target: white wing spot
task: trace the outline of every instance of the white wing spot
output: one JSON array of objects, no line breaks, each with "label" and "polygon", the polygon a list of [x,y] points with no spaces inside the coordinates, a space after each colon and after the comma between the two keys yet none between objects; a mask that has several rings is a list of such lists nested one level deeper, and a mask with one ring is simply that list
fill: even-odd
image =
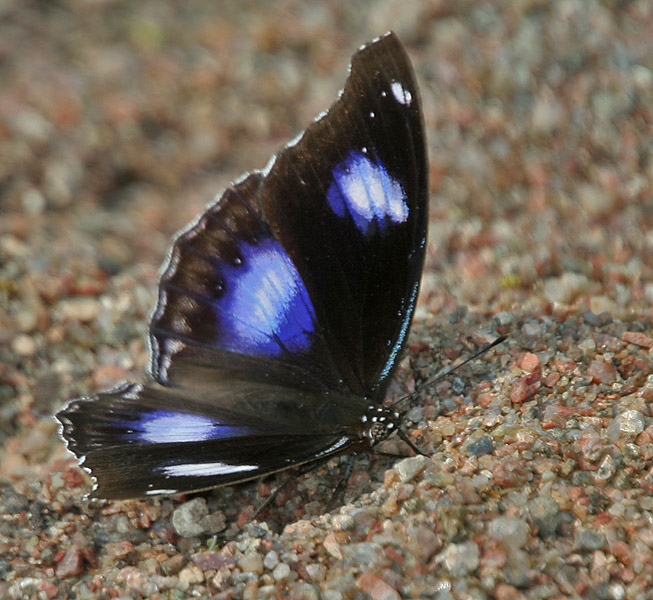
[{"label": "white wing spot", "polygon": [[172,476],[181,477],[196,477],[224,475],[255,470],[259,467],[256,465],[236,465],[218,462],[212,462],[208,463],[192,463],[163,466],[160,470],[168,477]]},{"label": "white wing spot", "polygon": [[403,87],[400,82],[395,81],[391,83],[391,90],[395,98],[400,104],[408,106],[412,103],[412,95],[409,90]]},{"label": "white wing spot", "polygon": [[167,489],[163,488],[161,489],[155,489],[147,490],[145,493],[146,496],[156,495],[171,494],[177,493],[179,491],[176,489]]}]

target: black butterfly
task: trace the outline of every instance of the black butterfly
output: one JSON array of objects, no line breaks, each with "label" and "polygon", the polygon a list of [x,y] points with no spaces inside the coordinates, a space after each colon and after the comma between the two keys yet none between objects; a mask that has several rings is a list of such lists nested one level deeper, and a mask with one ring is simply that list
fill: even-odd
[{"label": "black butterfly", "polygon": [[263,168],[238,180],[192,224],[176,236],[161,275],[158,300],[150,325],[152,382],[142,385],[128,383],[91,397],[73,400],[57,414],[67,446],[95,478],[94,497],[121,498],[194,491],[247,480],[338,454],[371,447],[399,429],[400,415],[383,404],[384,393],[403,350],[416,302],[424,258],[427,223],[427,163],[423,120],[416,82],[407,54],[395,34],[389,33],[362,47],[353,57],[348,81],[338,100]]}]

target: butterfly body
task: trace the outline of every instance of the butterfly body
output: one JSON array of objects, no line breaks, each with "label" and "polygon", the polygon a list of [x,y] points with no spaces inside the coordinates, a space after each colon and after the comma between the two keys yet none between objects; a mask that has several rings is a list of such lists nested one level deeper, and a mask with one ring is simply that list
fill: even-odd
[{"label": "butterfly body", "polygon": [[398,428],[398,415],[381,403],[403,349],[416,302],[424,255],[427,218],[427,165],[419,95],[407,55],[395,35],[390,33],[361,48],[353,58],[350,75],[340,98],[297,139],[275,156],[264,170],[251,173],[232,185],[174,240],[160,278],[158,299],[150,323],[151,381],[143,385],[124,383],[116,389],[72,401],[57,414],[65,441],[96,480],[94,496],[120,498],[198,490],[247,480],[342,453],[371,448]]}]

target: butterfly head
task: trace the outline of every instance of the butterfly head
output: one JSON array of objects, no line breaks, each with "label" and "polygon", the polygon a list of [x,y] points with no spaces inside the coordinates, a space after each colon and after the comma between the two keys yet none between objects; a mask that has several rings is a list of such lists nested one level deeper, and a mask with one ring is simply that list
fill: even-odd
[{"label": "butterfly head", "polygon": [[368,439],[371,446],[372,446],[385,439],[398,430],[401,417],[400,413],[395,411],[390,407],[370,405],[362,418],[363,428],[363,436]]}]

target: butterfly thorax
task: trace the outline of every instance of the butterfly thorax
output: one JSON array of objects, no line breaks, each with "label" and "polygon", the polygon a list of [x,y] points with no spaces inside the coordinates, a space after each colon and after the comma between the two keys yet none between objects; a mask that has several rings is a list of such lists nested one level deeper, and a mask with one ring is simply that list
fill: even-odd
[{"label": "butterfly thorax", "polygon": [[370,441],[370,447],[382,441],[398,430],[398,425],[400,418],[400,414],[390,408],[381,406],[370,405],[361,419],[363,426],[362,436]]}]

